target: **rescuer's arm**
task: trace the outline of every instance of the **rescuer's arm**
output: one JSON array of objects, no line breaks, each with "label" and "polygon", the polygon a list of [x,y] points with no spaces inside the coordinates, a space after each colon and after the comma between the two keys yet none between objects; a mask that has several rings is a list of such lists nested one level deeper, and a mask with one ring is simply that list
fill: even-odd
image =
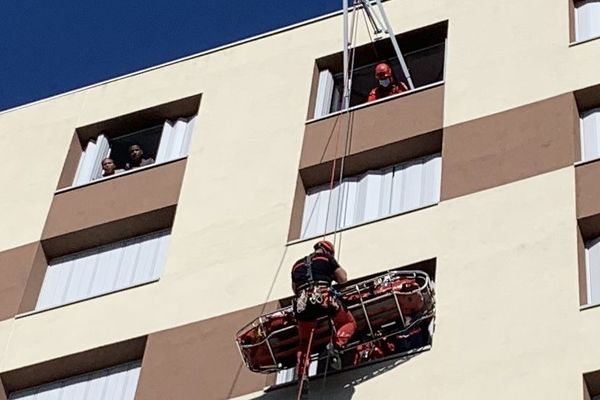
[{"label": "rescuer's arm", "polygon": [[334,272],[335,281],[340,284],[343,284],[347,282],[347,274],[345,270],[340,266],[338,266],[338,267]]}]

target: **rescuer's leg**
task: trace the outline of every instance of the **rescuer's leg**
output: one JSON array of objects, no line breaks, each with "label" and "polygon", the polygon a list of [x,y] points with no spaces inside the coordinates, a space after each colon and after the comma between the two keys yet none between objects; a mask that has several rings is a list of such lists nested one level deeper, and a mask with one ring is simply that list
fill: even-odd
[{"label": "rescuer's leg", "polygon": [[308,379],[307,372],[311,350],[312,338],[316,324],[316,320],[304,321],[298,321],[299,339],[299,348],[297,354],[297,375],[299,384],[302,385],[302,392],[305,393],[308,391]]},{"label": "rescuer's leg", "polygon": [[336,329],[335,346],[339,349],[343,348],[348,342],[356,330],[357,327],[356,322],[352,314],[345,308],[341,308],[333,315],[332,320],[334,325]]},{"label": "rescuer's leg", "polygon": [[332,368],[339,370],[342,368],[342,362],[339,350],[343,348],[348,342],[354,333],[357,326],[354,317],[349,311],[342,307],[340,307],[332,317],[331,319],[336,331],[334,342],[334,346],[329,347],[329,355]]}]

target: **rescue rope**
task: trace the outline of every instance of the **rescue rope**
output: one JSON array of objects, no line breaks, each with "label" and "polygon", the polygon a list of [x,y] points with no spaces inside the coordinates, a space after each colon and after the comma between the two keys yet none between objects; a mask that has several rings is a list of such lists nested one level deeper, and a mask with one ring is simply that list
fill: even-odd
[{"label": "rescue rope", "polygon": [[312,342],[316,326],[314,326],[311,331],[308,344],[308,351],[306,352],[304,361],[303,366],[303,379],[300,381],[298,393],[297,398],[297,400],[301,400],[302,395],[302,391],[305,379],[304,378],[307,377],[308,373],[307,369],[308,369],[310,358],[310,350],[312,346]]}]

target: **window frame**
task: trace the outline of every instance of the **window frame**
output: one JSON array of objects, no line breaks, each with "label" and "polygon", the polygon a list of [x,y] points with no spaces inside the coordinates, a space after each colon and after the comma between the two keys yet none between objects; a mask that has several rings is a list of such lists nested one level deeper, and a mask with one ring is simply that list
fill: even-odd
[{"label": "window frame", "polygon": [[159,270],[156,277],[143,282],[136,283],[132,285],[106,291],[91,296],[78,299],[46,307],[37,308],[42,292],[48,271],[47,267],[42,281],[42,285],[37,296],[35,308],[30,311],[16,315],[15,318],[20,318],[72,305],[110,295],[124,291],[152,284],[158,282],[161,278],[164,271],[164,267],[166,263],[166,257],[170,244],[170,238],[172,231],[171,227],[140,235],[139,235],[83,250],[57,257],[48,261],[48,268],[54,261],[70,258],[75,258],[79,255],[82,256],[93,251],[95,249],[102,248],[102,249],[111,247],[124,242],[139,240],[138,244],[144,242],[140,239],[152,237],[159,238],[167,236],[164,252],[165,252],[164,259],[160,265],[158,265]]},{"label": "window frame", "polygon": [[[600,299],[596,302],[592,302],[592,286],[591,273],[590,252],[591,248],[597,245],[600,246],[600,237],[587,241],[585,245],[585,255],[586,273],[587,297],[585,307],[600,305]],[[600,292],[600,280],[596,285]],[[600,258],[599,256],[598,264],[597,268],[600,268]]]},{"label": "window frame", "polygon": [[[598,3],[598,7],[600,8],[600,1],[594,0],[572,0],[571,4],[573,15],[573,31],[572,29],[573,39],[571,45],[579,44],[598,39],[600,38],[600,28],[594,33],[589,37],[584,38],[580,38],[580,34],[579,21],[580,17],[579,6],[589,2]],[[599,25],[600,27],[600,20]]]},{"label": "window frame", "polygon": [[[391,169],[394,174],[397,167],[404,167],[424,160],[429,161],[439,158],[439,183],[437,201],[433,203],[421,205],[417,207],[397,212],[391,212],[392,207],[391,196],[393,196],[393,183],[394,179],[392,174],[392,186],[390,189],[390,213],[373,219],[367,219],[357,223],[339,226],[336,230],[335,223],[333,230],[328,230],[326,226],[324,232],[319,232],[313,235],[303,235],[307,225],[305,225],[305,215],[307,204],[307,199],[309,195],[314,194],[314,190],[327,186],[327,183],[311,187],[306,189],[304,199],[304,207],[302,211],[301,228],[299,238],[288,242],[290,243],[297,243],[318,238],[325,234],[329,234],[335,231],[339,232],[388,219],[402,215],[412,213],[424,209],[436,206],[442,201],[441,195],[443,159],[441,152],[431,154],[417,157],[394,164],[374,169],[368,170],[362,173],[343,178],[343,183],[353,180],[359,180],[367,176],[369,172],[382,172]],[[337,193],[343,196],[347,199],[348,193]],[[343,211],[344,218],[348,215]],[[326,189],[327,192],[331,192],[331,189]],[[335,184],[339,187],[339,181]],[[332,199],[337,196],[333,194]]]}]

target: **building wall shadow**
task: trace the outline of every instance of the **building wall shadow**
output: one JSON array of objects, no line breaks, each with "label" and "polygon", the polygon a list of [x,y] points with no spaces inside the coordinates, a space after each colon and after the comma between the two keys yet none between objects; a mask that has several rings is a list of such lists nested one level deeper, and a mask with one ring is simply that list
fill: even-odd
[{"label": "building wall shadow", "polygon": [[[310,399],[344,400],[349,400],[353,398],[355,391],[355,386],[384,374],[418,356],[417,354],[406,357],[393,359],[346,371],[339,373],[332,373],[325,377],[313,378],[310,382]],[[251,398],[253,400],[287,400],[296,398],[298,388],[295,384],[290,386],[274,389]]]}]

